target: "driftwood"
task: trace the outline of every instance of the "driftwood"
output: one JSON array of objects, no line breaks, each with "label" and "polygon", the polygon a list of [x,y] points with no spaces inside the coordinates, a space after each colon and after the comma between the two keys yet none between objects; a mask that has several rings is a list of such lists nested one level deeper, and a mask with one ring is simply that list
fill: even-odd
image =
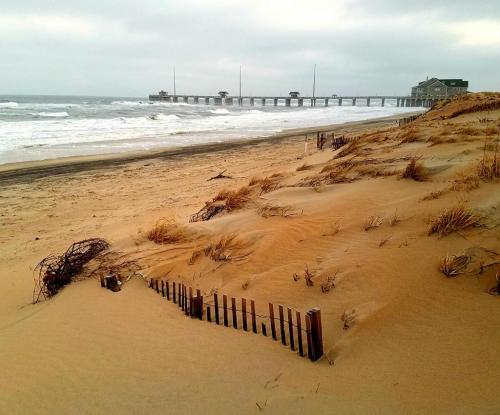
[{"label": "driftwood", "polygon": [[190,216],[190,222],[208,221],[210,219],[226,209],[225,204],[218,204],[206,203],[204,207],[196,213]]},{"label": "driftwood", "polygon": [[226,171],[227,170],[223,170],[215,176],[212,177],[207,180],[208,181],[219,179],[233,179],[231,178],[233,177],[224,175],[224,174]]},{"label": "driftwood", "polygon": [[82,270],[85,265],[110,246],[104,239],[94,238],[73,243],[63,255],[52,255],[45,258],[37,264],[34,271],[38,274],[35,278],[35,286],[33,292],[33,304],[45,299],[51,297],[67,284],[71,283],[73,278],[77,276]]}]

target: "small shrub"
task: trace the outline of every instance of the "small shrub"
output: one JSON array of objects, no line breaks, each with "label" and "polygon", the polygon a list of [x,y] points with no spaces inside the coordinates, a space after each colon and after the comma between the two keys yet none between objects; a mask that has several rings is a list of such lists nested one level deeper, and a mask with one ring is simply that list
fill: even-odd
[{"label": "small shrub", "polygon": [[335,288],[335,283],[336,275],[332,275],[334,276],[329,276],[326,282],[322,283],[320,287],[322,292],[325,293],[329,292],[331,289]]},{"label": "small shrub", "polygon": [[492,181],[496,179],[500,178],[500,158],[496,150],[493,156],[490,156],[484,152],[482,157],[477,166],[477,174],[482,180],[487,181]]},{"label": "small shrub", "polygon": [[400,221],[401,223],[401,219],[398,214],[397,209],[391,217],[389,221],[390,226],[396,226]]},{"label": "small shrub", "polygon": [[445,193],[445,189],[441,189],[439,190],[432,191],[425,196],[424,196],[422,200],[432,200],[437,199]]}]

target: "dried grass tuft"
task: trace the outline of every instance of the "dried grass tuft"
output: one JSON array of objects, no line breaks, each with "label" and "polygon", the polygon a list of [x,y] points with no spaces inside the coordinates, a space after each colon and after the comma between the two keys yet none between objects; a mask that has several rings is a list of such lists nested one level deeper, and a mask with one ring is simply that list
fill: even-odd
[{"label": "dried grass tuft", "polygon": [[368,217],[363,226],[363,228],[366,232],[367,231],[371,229],[379,227],[383,222],[383,220],[381,217],[377,216],[372,216]]},{"label": "dried grass tuft", "polygon": [[452,277],[461,274],[465,272],[470,261],[470,257],[466,255],[462,254],[463,255],[447,255],[442,259],[441,264],[439,268],[442,273],[448,277]]},{"label": "dried grass tuft", "polygon": [[217,262],[228,262],[234,260],[240,260],[244,258],[250,254],[250,252],[244,253],[239,255],[235,255],[235,252],[244,249],[247,245],[240,240],[238,238],[237,234],[233,233],[221,236],[218,241],[207,246],[204,250],[204,254],[208,257]]},{"label": "dried grass tuft", "polygon": [[395,226],[402,221],[399,215],[398,214],[397,209],[391,217],[390,216],[389,222],[390,226]]},{"label": "dried grass tuft", "polygon": [[424,196],[422,200],[433,200],[437,199],[445,193],[445,189],[442,189],[438,190],[432,191],[425,196]]},{"label": "dried grass tuft", "polygon": [[404,178],[412,179],[416,181],[425,181],[428,175],[427,170],[418,160],[420,159],[413,156],[403,172],[401,177]]},{"label": "dried grass tuft", "polygon": [[498,155],[498,151],[495,151],[493,157],[484,152],[482,157],[477,166],[477,174],[482,180],[487,181],[492,181],[496,179],[500,178],[500,158]]},{"label": "dried grass tuft", "polygon": [[323,293],[326,293],[335,288],[335,284],[336,274],[332,275],[334,276],[329,276],[325,282],[321,284],[320,288]]},{"label": "dried grass tuft", "polygon": [[286,218],[300,215],[303,213],[296,210],[289,206],[279,206],[267,204],[258,208],[257,212],[260,216],[264,218],[275,217],[282,217]]},{"label": "dried grass tuft", "polygon": [[182,242],[188,239],[188,233],[185,227],[182,226],[171,220],[161,219],[147,232],[147,238],[155,243],[159,244],[163,244],[174,243]]},{"label": "dried grass tuft", "polygon": [[435,219],[431,221],[431,225],[428,232],[429,235],[436,233],[440,236],[444,236],[456,231],[479,225],[479,220],[470,210],[465,207],[463,203],[459,203],[459,204],[451,208],[443,210]]}]

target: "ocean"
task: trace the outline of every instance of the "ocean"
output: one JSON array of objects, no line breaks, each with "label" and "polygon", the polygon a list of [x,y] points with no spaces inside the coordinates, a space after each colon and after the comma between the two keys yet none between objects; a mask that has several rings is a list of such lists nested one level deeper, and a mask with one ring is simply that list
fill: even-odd
[{"label": "ocean", "polygon": [[165,147],[178,147],[204,143],[269,136],[288,129],[335,124],[397,114],[415,110],[415,108],[398,108],[388,101],[383,108],[375,103],[372,107],[360,106],[299,107],[271,106],[216,106],[212,105],[157,102],[149,102],[147,98],[55,96],[0,96],[0,164],[83,155],[91,155],[155,149]]}]

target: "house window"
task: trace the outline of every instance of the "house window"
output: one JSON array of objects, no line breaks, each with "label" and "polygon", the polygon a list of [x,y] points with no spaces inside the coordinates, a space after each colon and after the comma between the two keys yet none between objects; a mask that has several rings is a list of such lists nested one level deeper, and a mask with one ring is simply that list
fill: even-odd
[{"label": "house window", "polygon": [[438,92],[442,89],[438,87],[434,88],[435,93],[436,92]]}]

